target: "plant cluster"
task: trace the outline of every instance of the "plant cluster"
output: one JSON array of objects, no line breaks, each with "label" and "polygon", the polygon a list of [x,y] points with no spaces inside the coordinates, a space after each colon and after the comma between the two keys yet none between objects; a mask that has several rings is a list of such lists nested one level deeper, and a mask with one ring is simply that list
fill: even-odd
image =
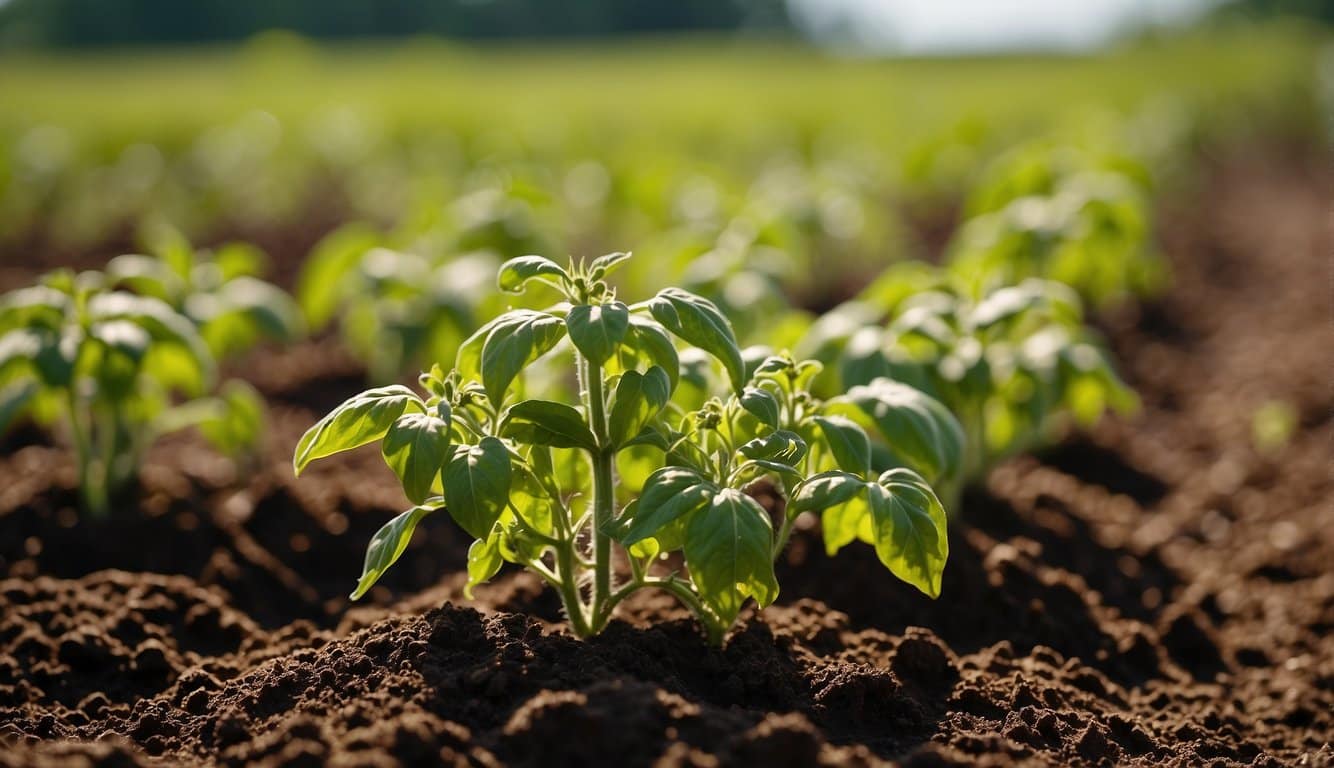
[{"label": "plant cluster", "polygon": [[[386,234],[363,222],[344,226],[322,239],[306,262],[296,295],[310,323],[318,329],[336,321],[347,347],[366,364],[371,383],[391,382],[436,360],[451,359],[467,335],[505,310],[508,303],[493,290],[493,277],[500,260],[497,256],[542,238],[519,237],[509,229],[526,230],[534,216],[522,217],[524,224],[497,224],[495,210],[537,205],[543,198],[530,190],[520,199],[507,199],[498,188],[467,194],[469,215],[456,212],[442,216],[426,212]],[[811,251],[819,225],[787,226],[785,217],[803,208],[790,200],[781,211],[765,201],[773,195],[757,193],[695,212],[695,220],[665,214],[664,230],[646,242],[647,257],[616,274],[617,287],[627,294],[646,295],[665,280],[710,299],[730,318],[740,339],[775,341],[771,320],[790,311],[787,288],[804,269],[794,254]],[[524,297],[530,309],[540,304]]]},{"label": "plant cluster", "polygon": [[[1119,379],[1095,333],[1085,325],[1079,298],[1070,287],[1058,282],[1033,278],[976,296],[957,277],[922,265],[908,264],[888,270],[859,297],[822,317],[804,341],[802,349],[830,364],[829,388],[868,386],[885,377],[906,382],[937,399],[959,418],[964,435],[963,467],[957,479],[962,485],[982,477],[997,461],[1048,441],[1069,417],[1082,426],[1091,426],[1108,408],[1124,412],[1136,408],[1136,397]],[[947,498],[954,499],[961,488],[953,483]]]},{"label": "plant cluster", "polygon": [[347,347],[365,363],[371,383],[387,383],[428,365],[430,361],[451,358],[469,333],[504,310],[506,305],[493,289],[493,277],[501,260],[496,254],[528,251],[546,244],[546,227],[537,225],[537,209],[544,196],[523,185],[485,183],[451,200],[434,190],[423,191],[410,205],[411,213],[388,233],[366,222],[349,223],[324,236],[307,259],[298,282],[297,297],[308,321],[318,330],[335,322]]},{"label": "plant cluster", "polygon": [[1149,174],[1126,158],[1082,152],[1071,147],[1035,145],[1020,148],[998,159],[971,193],[966,209],[970,216],[951,242],[949,259],[958,274],[974,278],[974,290],[986,290],[1036,277],[1064,282],[1096,306],[1156,292],[1166,280],[1165,264],[1152,247],[1152,220],[1150,202],[1144,187]]},{"label": "plant cluster", "polygon": [[[649,300],[627,306],[605,278],[628,257],[617,252],[567,269],[538,255],[512,259],[499,268],[499,287],[516,294],[535,281],[557,290],[565,300],[543,310],[513,309],[483,326],[460,346],[452,371],[436,366],[420,378],[423,396],[398,384],[369,390],[344,402],[303,435],[293,460],[298,474],[317,458],[376,442],[414,505],[374,535],[354,598],[362,596],[402,553],[420,519],[442,510],[475,539],[468,556],[469,587],[486,581],[507,561],[533,570],[559,593],[575,634],[586,637],[603,629],[620,602],[639,589],[669,591],[695,614],[711,640],[719,643],[748,598],[767,606],[779,593],[773,567],[801,513],[820,514],[830,552],[856,540],[868,542],[893,574],[935,597],[948,552],[945,511],[928,481],[952,477],[959,464],[960,428],[944,406],[908,386],[884,380],[842,397],[819,400],[808,389],[821,364],[774,354],[744,357],[727,318],[710,301],[678,288],[665,288]],[[563,359],[579,384],[576,402],[534,397],[523,371],[547,355]],[[678,402],[678,385],[691,371],[681,360],[690,348],[707,354],[721,370],[722,391],[689,408]],[[765,482],[783,502],[767,510],[745,490]],[[617,572],[620,557],[630,573]]]},{"label": "plant cluster", "polygon": [[161,435],[194,425],[222,451],[237,456],[254,444],[263,428],[262,402],[252,388],[240,381],[228,381],[215,395],[209,396],[215,374],[213,356],[193,320],[158,298],[117,289],[104,273],[57,271],[46,276],[40,284],[0,296],[0,432],[25,414],[42,424],[59,425],[72,445],[83,507],[96,516],[109,513],[114,496],[135,478],[143,452]]},{"label": "plant cluster", "polygon": [[245,352],[262,339],[280,343],[290,343],[304,334],[304,321],[299,307],[287,293],[259,278],[264,262],[264,254],[249,243],[228,243],[215,251],[197,251],[176,231],[165,231],[156,235],[155,255],[126,254],[113,258],[104,269],[109,287],[128,289],[139,295],[159,299],[190,319],[216,359],[222,360]]}]

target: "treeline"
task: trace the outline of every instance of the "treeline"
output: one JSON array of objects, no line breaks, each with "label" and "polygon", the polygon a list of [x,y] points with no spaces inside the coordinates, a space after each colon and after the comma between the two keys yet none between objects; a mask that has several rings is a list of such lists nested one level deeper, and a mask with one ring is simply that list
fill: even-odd
[{"label": "treeline", "polygon": [[1276,16],[1289,16],[1310,18],[1325,22],[1327,24],[1334,23],[1334,0],[1232,0],[1219,7],[1215,12],[1216,17],[1227,19],[1239,18],[1254,19]]},{"label": "treeline", "polygon": [[316,39],[434,35],[458,39],[549,38],[590,38],[640,34],[753,30],[782,33],[791,32],[792,22],[784,0],[11,0],[0,4],[0,44],[11,46],[75,47],[200,43],[241,40],[267,29],[285,29]]}]

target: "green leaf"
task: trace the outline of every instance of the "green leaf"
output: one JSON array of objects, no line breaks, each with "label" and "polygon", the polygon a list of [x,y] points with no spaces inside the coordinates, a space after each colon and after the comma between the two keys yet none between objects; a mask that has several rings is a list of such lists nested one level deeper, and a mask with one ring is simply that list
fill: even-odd
[{"label": "green leaf", "polygon": [[73,309],[73,302],[70,296],[60,290],[44,285],[37,285],[11,291],[0,296],[0,333],[10,329],[27,326],[44,328],[52,330],[57,329],[64,323],[67,315]]},{"label": "green leaf", "polygon": [[294,455],[294,469],[298,476],[311,461],[372,442],[384,437],[397,419],[412,405],[423,412],[426,408],[411,390],[401,385],[391,385],[365,391],[345,401],[308,430],[299,441]]},{"label": "green leaf", "polygon": [[616,268],[622,263],[630,258],[632,254],[629,252],[614,252],[596,258],[590,265],[590,272],[595,279],[602,279]]},{"label": "green leaf", "polygon": [[867,482],[857,475],[841,471],[829,471],[812,476],[798,486],[787,506],[787,516],[794,516],[803,512],[826,510],[846,503],[864,489]]},{"label": "green leaf", "polygon": [[26,328],[20,328],[0,335],[0,382],[17,371],[31,368],[35,357],[45,344],[47,339],[54,335],[49,332],[41,332]]},{"label": "green leaf", "polygon": [[748,412],[752,414],[764,424],[773,429],[777,429],[780,425],[780,405],[777,399],[771,392],[757,387],[747,386],[743,391],[739,399],[741,406]]},{"label": "green leaf", "polygon": [[487,536],[508,503],[512,474],[509,451],[503,442],[497,438],[489,436],[483,438],[477,446],[458,446],[442,473],[445,500],[450,514],[462,528],[477,539]]},{"label": "green leaf", "polygon": [[221,399],[212,397],[201,397],[168,407],[155,414],[148,426],[149,434],[156,436],[163,435],[191,427],[222,422],[226,417],[226,406]]},{"label": "green leaf", "polygon": [[151,343],[150,335],[144,328],[128,320],[115,320],[113,321],[94,323],[89,330],[89,336],[99,342],[107,348],[125,355],[136,363],[144,357]]},{"label": "green leaf", "polygon": [[624,545],[629,546],[655,534],[658,530],[675,520],[702,508],[711,501],[717,489],[712,483],[694,471],[679,467],[665,467],[650,475],[636,504],[629,525],[621,539]]},{"label": "green leaf", "polygon": [[445,398],[448,392],[445,385],[446,374],[438,363],[433,363],[429,371],[421,373],[418,378],[418,383],[420,387],[435,396]]},{"label": "green leaf", "polygon": [[638,560],[649,563],[661,552],[661,546],[657,539],[649,537],[627,548],[628,554]]},{"label": "green leaf", "polygon": [[[493,405],[499,407],[507,390],[514,379],[526,366],[552,349],[565,333],[565,326],[559,317],[545,313],[521,309],[506,313],[490,331],[481,347],[480,370],[482,382]],[[465,352],[460,349],[461,358]]]},{"label": "green leaf", "polygon": [[[901,343],[909,343],[936,348],[948,348],[957,340],[957,335],[950,322],[941,313],[952,312],[954,298],[945,296],[938,306],[926,302],[926,297],[919,297],[924,303],[906,310],[889,325],[890,337]],[[933,298],[944,294],[932,294]]]},{"label": "green leaf", "polygon": [[738,452],[749,459],[774,461],[793,467],[804,458],[807,452],[807,446],[804,440],[794,432],[783,430],[777,430],[767,435],[751,440],[739,447]]},{"label": "green leaf", "polygon": [[841,416],[818,416],[813,418],[820,428],[838,466],[845,471],[863,477],[871,470],[871,449],[868,435],[861,427],[851,420]]},{"label": "green leaf", "polygon": [[76,364],[84,347],[85,338],[83,333],[79,328],[67,327],[59,333],[46,332],[37,334],[40,344],[32,358],[32,363],[43,383],[50,387],[69,387],[73,383]]},{"label": "green leaf", "polygon": [[671,385],[667,374],[663,369],[655,365],[642,374],[636,371],[627,371],[621,377],[614,392],[608,426],[613,446],[622,447],[639,436],[644,428],[664,408],[670,397]]},{"label": "green leaf", "polygon": [[156,341],[178,344],[188,350],[206,372],[205,378],[211,378],[213,363],[212,356],[193,322],[164,302],[154,298],[116,291],[93,295],[88,303],[88,316],[93,321],[129,320],[142,327]]},{"label": "green leaf", "polygon": [[776,380],[787,375],[793,367],[793,362],[788,356],[769,354],[756,364],[752,373],[752,377],[768,378]]},{"label": "green leaf", "polygon": [[837,360],[839,376],[845,387],[867,384],[878,378],[892,375],[893,367],[886,356],[883,343],[885,332],[877,326],[863,328],[852,334]]},{"label": "green leaf", "polygon": [[671,337],[661,325],[650,318],[632,314],[630,318],[630,327],[627,337],[627,344],[633,347],[653,364],[663,369],[667,374],[669,381],[669,390],[675,391],[680,375],[680,358]]},{"label": "green leaf", "polygon": [[981,331],[989,329],[994,325],[1005,323],[1027,312],[1040,304],[1043,297],[1026,285],[1005,286],[992,292],[973,308],[969,318],[973,326]]},{"label": "green leaf", "polygon": [[669,552],[679,551],[683,549],[687,530],[690,522],[693,518],[694,514],[685,514],[661,527],[651,538],[657,541],[660,551]]},{"label": "green leaf", "polygon": [[549,446],[541,445],[531,445],[528,454],[528,462],[532,469],[535,479],[549,495],[560,496],[559,490],[556,486],[557,476],[552,452]]},{"label": "green leaf", "polygon": [[249,276],[243,276],[234,279],[222,286],[217,293],[217,299],[223,307],[242,314],[265,336],[280,341],[289,341],[297,338],[304,330],[304,325],[299,307],[288,294],[271,284]]},{"label": "green leaf", "polygon": [[650,312],[667,330],[687,342],[711,354],[722,363],[728,374],[733,390],[739,392],[743,389],[745,378],[744,364],[738,343],[730,323],[718,308],[706,299],[678,288],[671,287],[663,290],[647,303]]},{"label": "green leaf", "polygon": [[148,350],[141,367],[143,373],[168,390],[177,390],[191,397],[201,396],[209,388],[205,376],[208,372],[200,367],[198,360],[185,349],[177,345],[152,345]]},{"label": "green leaf", "polygon": [[574,408],[564,403],[540,400],[526,400],[511,406],[503,415],[500,424],[500,433],[505,437],[530,445],[544,445],[561,448],[581,448],[592,451],[597,449],[596,440],[582,414]]},{"label": "green leaf", "polygon": [[501,535],[496,532],[486,538],[479,538],[470,545],[467,555],[467,572],[468,578],[463,590],[464,597],[473,600],[473,588],[489,580],[499,571],[503,563],[500,548]]},{"label": "green leaf", "polygon": [[419,521],[436,509],[425,506],[419,506],[399,514],[380,529],[372,538],[367,549],[362,574],[355,589],[351,594],[351,599],[356,600],[363,596],[376,582],[387,569],[394,564],[406,548]]},{"label": "green leaf", "polygon": [[255,448],[264,433],[265,423],[265,408],[263,399],[255,388],[242,380],[233,379],[224,383],[220,389],[218,399],[221,406],[215,418],[207,418],[200,422],[198,427],[202,435],[218,450],[230,456],[238,456]]},{"label": "green leaf", "polygon": [[571,308],[566,318],[566,325],[571,341],[581,353],[596,365],[602,365],[615,354],[617,348],[625,339],[629,326],[629,309],[624,303],[617,301],[601,305],[578,305]]},{"label": "green leaf", "polygon": [[649,446],[667,453],[671,447],[671,441],[661,432],[649,425],[627,441],[621,444],[618,448],[627,448],[637,446]]},{"label": "green leaf", "polygon": [[6,386],[0,386],[0,435],[4,434],[8,429],[24,412],[29,404],[38,393],[39,387],[35,381],[20,381],[11,383]]},{"label": "green leaf", "polygon": [[344,278],[358,266],[365,253],[376,246],[381,236],[370,227],[360,223],[352,223],[338,228],[319,241],[305,262],[297,283],[296,296],[307,320],[313,328],[323,328],[334,316],[346,290]]},{"label": "green leaf", "polygon": [[[838,402],[851,403],[875,426],[894,454],[911,468],[934,480],[953,476],[961,466],[964,437],[961,425],[944,405],[919,390],[881,377],[868,385],[851,388],[844,397],[832,401],[828,411],[837,412]],[[848,412],[843,415],[855,416],[855,412]]]},{"label": "green leaf", "polygon": [[[516,482],[511,490],[510,501],[514,515],[502,515],[502,525],[509,524],[508,541],[523,563],[539,559],[547,548],[547,544],[531,535],[528,529],[547,536],[556,535],[553,505],[542,489],[531,483]],[[518,524],[521,519],[523,525]]]},{"label": "green leaf", "polygon": [[760,473],[771,472],[798,482],[801,478],[801,472],[794,466],[782,462],[764,459],[751,459],[744,462],[739,466],[737,470],[759,469]]},{"label": "green leaf", "polygon": [[183,233],[164,219],[157,218],[142,222],[139,231],[140,239],[148,249],[154,253],[176,274],[184,278],[188,276],[192,267],[196,262],[195,251]]},{"label": "green leaf", "polygon": [[124,286],[141,295],[149,295],[170,302],[173,296],[179,297],[185,290],[185,281],[162,260],[142,254],[124,254],[111,259],[103,270],[110,286],[119,287]]},{"label": "green leaf", "polygon": [[523,291],[526,283],[532,279],[540,277],[554,277],[561,281],[569,280],[567,271],[548,258],[537,255],[527,255],[510,259],[501,265],[498,275],[498,285],[501,290],[512,293],[519,293]]},{"label": "green leaf", "polygon": [[222,245],[213,254],[212,263],[223,282],[230,281],[238,277],[259,275],[266,267],[267,257],[263,250],[250,243],[233,241]]},{"label": "green leaf", "polygon": [[926,481],[910,470],[898,468],[883,473],[877,483],[868,485],[867,494],[873,524],[875,549],[878,557],[895,575],[935,599],[940,593],[942,576],[948,555],[947,518],[942,505]]},{"label": "green leaf", "polygon": [[93,294],[88,303],[88,316],[94,321],[130,320],[140,325],[156,340],[177,342],[186,346],[203,345],[191,320],[161,300],[146,296],[140,296],[120,291]]},{"label": "green leaf", "polygon": [[481,379],[481,370],[482,350],[490,334],[498,327],[505,324],[516,322],[514,318],[514,312],[500,315],[485,323],[464,340],[460,345],[456,355],[455,369],[464,381],[476,381]]},{"label": "green leaf", "polygon": [[874,543],[874,534],[867,496],[871,484],[862,481],[857,493],[842,504],[828,507],[821,512],[822,533],[827,554],[832,556],[849,543],[859,540],[869,543]]},{"label": "green leaf", "polygon": [[1058,380],[1059,396],[1063,405],[1068,408],[1078,424],[1087,428],[1095,424],[1105,411],[1110,408],[1122,413],[1133,412],[1138,406],[1138,397],[1118,377],[1105,352],[1095,345],[1087,342],[1075,342],[1062,347],[1058,353]]},{"label": "green leaf", "polygon": [[398,477],[409,500],[419,504],[427,499],[449,453],[450,437],[450,421],[433,414],[423,413],[405,413],[392,424],[382,443],[382,454],[386,462]]},{"label": "green leaf", "polygon": [[772,559],[773,533],[768,513],[752,498],[735,489],[723,489],[713,496],[708,506],[693,517],[687,530],[684,551],[690,575],[703,601],[728,626],[734,621],[745,599],[752,596],[761,608],[773,603],[778,594]]}]

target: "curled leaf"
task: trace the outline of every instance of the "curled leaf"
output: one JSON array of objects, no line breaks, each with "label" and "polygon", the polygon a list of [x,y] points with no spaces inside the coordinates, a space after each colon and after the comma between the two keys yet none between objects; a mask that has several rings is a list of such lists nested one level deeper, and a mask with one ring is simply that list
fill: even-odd
[{"label": "curled leaf", "polygon": [[429,506],[417,506],[398,515],[383,527],[373,536],[366,553],[362,574],[355,589],[350,595],[351,599],[356,600],[363,596],[378,580],[388,568],[396,562],[405,550],[420,520],[436,509]]},{"label": "curled leaf", "polygon": [[504,291],[514,293],[521,293],[528,281],[540,277],[551,277],[567,281],[569,277],[565,269],[546,257],[535,255],[527,255],[510,259],[501,265],[497,279],[499,288]]}]

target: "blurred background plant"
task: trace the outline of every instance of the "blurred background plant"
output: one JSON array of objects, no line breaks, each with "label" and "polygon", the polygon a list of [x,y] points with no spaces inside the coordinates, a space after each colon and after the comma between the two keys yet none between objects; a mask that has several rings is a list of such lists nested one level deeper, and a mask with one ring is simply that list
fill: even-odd
[{"label": "blurred background plant", "polygon": [[1108,410],[1129,413],[1137,407],[1137,399],[1117,375],[1093,328],[1087,326],[1077,293],[1063,282],[1035,278],[978,293],[968,285],[980,283],[972,269],[946,271],[908,262],[889,269],[856,298],[821,317],[797,349],[827,364],[817,389],[829,396],[885,378],[907,383],[939,400],[961,421],[965,439],[961,485],[978,480],[1000,460],[1052,441],[1068,423],[1089,428]]},{"label": "blurred background plant", "polygon": [[0,295],[0,433],[26,412],[39,424],[58,429],[72,448],[83,509],[96,516],[109,515],[117,495],[134,483],[145,450],[162,435],[195,426],[220,450],[238,459],[254,448],[263,431],[263,403],[254,389],[240,380],[227,381],[213,397],[215,363],[194,321],[159,298],[118,290],[103,273],[62,270],[49,274],[37,285]]},{"label": "blurred background plant", "polygon": [[259,278],[267,259],[261,250],[250,244],[237,242],[227,243],[214,250],[196,251],[179,232],[166,225],[146,228],[142,238],[153,255],[125,254],[115,257],[106,266],[108,286],[128,288],[138,295],[160,299],[193,322],[214,357],[220,360],[237,356],[264,340],[285,344],[294,342],[304,334],[304,322],[300,309],[292,298],[280,288]]}]

